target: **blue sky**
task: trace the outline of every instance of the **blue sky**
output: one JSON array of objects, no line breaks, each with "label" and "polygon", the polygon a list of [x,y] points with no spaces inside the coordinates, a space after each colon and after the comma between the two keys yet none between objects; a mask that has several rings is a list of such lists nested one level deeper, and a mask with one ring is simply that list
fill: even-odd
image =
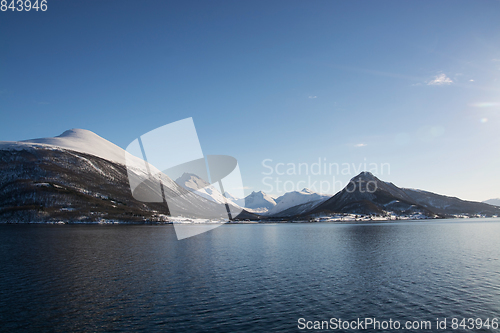
[{"label": "blue sky", "polygon": [[238,159],[247,192],[261,189],[276,194],[283,192],[263,184],[265,176],[302,187],[309,175],[263,175],[270,170],[262,165],[290,164],[323,162],[354,165],[349,174],[325,173],[312,177],[312,181],[349,181],[361,163],[390,164],[390,172],[378,176],[399,186],[419,188],[471,200],[484,200],[500,196],[500,79],[500,1],[494,1],[214,1],[49,1],[47,12],[0,12],[0,139],[9,141],[57,135],[70,128],[86,128],[125,148],[135,138],[159,126],[193,116],[204,153],[232,155]]}]

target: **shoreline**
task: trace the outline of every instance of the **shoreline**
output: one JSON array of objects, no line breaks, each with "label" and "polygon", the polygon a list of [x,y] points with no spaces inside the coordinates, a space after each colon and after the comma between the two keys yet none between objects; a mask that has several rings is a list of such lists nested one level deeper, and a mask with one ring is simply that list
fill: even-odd
[{"label": "shoreline", "polygon": [[440,217],[436,218],[406,219],[400,219],[384,220],[380,219],[336,220],[323,220],[319,221],[301,220],[282,220],[276,221],[270,220],[248,221],[224,221],[204,223],[205,222],[187,222],[157,221],[128,222],[124,221],[89,221],[83,222],[77,221],[33,221],[29,222],[11,221],[0,221],[0,225],[173,225],[177,224],[184,225],[222,224],[230,225],[253,224],[265,225],[288,224],[356,224],[360,225],[402,223],[409,222],[430,222],[435,221],[450,222],[454,220],[457,222],[484,220],[491,220],[500,219],[500,217],[495,216],[493,217],[456,217],[444,218]]}]

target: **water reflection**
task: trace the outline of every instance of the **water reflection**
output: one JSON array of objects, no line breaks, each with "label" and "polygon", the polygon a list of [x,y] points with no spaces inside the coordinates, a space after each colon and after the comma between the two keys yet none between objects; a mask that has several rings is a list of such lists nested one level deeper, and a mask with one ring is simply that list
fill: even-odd
[{"label": "water reflection", "polygon": [[106,331],[110,330],[252,332],[297,330],[297,318],[328,319],[334,316],[346,319],[364,317],[433,320],[437,317],[466,316],[490,318],[500,313],[500,251],[497,241],[500,231],[500,224],[477,220],[477,222],[459,223],[426,222],[384,223],[366,225],[326,224],[228,225],[198,236],[177,242],[172,226],[40,226],[0,225],[1,270],[0,281],[1,298],[0,315],[6,331],[20,330],[37,332]]}]

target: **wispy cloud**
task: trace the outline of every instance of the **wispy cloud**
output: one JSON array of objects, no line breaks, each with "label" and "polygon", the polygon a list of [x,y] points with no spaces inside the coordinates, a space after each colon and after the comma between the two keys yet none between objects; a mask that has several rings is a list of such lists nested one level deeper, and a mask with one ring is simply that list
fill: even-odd
[{"label": "wispy cloud", "polygon": [[452,83],[453,83],[453,81],[443,73],[434,77],[434,79],[428,82],[427,85],[448,85]]},{"label": "wispy cloud", "polygon": [[368,145],[364,143],[359,143],[354,145],[356,147],[364,147]]},{"label": "wispy cloud", "polygon": [[[391,77],[394,78],[414,81],[415,83],[411,86],[434,85],[443,85],[453,84],[454,86],[465,87],[471,89],[490,91],[498,92],[500,90],[494,86],[485,86],[473,85],[469,84],[465,85],[454,81],[449,78],[444,74],[440,74],[436,76],[433,80],[429,81],[427,80],[428,78],[420,76],[414,76],[404,75],[396,73],[385,72],[366,69],[347,66],[342,66],[336,65],[326,64],[328,67],[341,70],[349,71],[377,76]],[[450,80],[452,82],[445,82],[443,83],[433,82],[441,77],[442,77],[446,80]],[[500,59],[492,59],[492,61],[500,61]],[[499,71],[500,70],[500,66],[498,66]]]},{"label": "wispy cloud", "polygon": [[317,97],[318,96],[313,96],[311,95],[307,97],[310,99],[316,99]]},{"label": "wispy cloud", "polygon": [[500,103],[494,102],[480,102],[476,103],[473,103],[469,104],[469,106],[483,108],[493,107],[497,107],[500,106]]}]

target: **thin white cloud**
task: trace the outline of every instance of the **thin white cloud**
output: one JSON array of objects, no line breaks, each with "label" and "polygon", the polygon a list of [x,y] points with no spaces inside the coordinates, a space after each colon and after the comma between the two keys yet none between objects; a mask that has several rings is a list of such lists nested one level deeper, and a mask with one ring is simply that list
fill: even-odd
[{"label": "thin white cloud", "polygon": [[311,95],[307,97],[310,99],[316,99],[317,97],[318,96],[313,96]]},{"label": "thin white cloud", "polygon": [[453,83],[453,81],[443,73],[438,75],[434,77],[434,79],[428,82],[427,85],[447,85]]},{"label": "thin white cloud", "polygon": [[500,103],[494,102],[479,102],[477,103],[473,103],[469,104],[469,106],[483,108],[496,107],[500,106]]},{"label": "thin white cloud", "polygon": [[354,147],[364,147],[368,145],[364,143],[359,143],[354,145],[356,146]]}]

